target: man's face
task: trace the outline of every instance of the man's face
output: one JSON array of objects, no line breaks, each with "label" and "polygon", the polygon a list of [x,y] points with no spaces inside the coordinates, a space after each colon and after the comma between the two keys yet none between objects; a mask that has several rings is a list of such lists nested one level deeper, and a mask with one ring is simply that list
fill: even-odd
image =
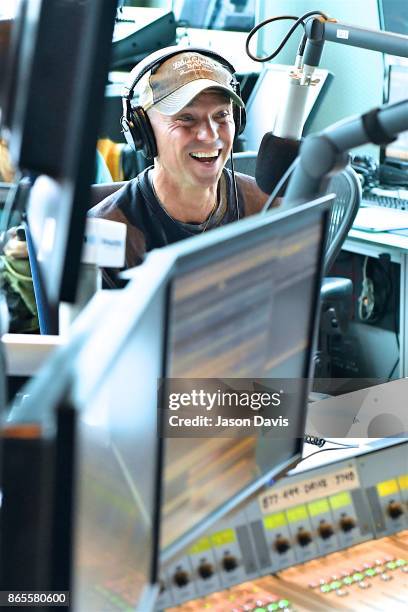
[{"label": "man's face", "polygon": [[217,90],[206,90],[194,98],[189,104],[176,114],[170,116],[164,115],[153,109],[148,112],[157,143],[158,155],[155,161],[157,168],[172,180],[186,187],[208,187],[217,184],[232,147],[235,130],[231,100]]}]

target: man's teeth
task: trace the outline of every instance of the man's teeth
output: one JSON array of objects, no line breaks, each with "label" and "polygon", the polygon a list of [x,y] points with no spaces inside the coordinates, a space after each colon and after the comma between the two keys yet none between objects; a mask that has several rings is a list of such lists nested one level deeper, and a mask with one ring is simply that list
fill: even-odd
[{"label": "man's teeth", "polygon": [[215,151],[205,152],[196,152],[189,154],[193,157],[202,158],[208,158],[217,157],[219,153],[219,150],[213,150]]}]

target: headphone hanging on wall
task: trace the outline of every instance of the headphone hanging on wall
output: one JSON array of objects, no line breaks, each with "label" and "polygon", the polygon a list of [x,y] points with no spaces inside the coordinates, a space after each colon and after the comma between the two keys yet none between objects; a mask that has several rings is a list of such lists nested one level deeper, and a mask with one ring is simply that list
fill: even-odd
[{"label": "headphone hanging on wall", "polygon": [[[173,56],[186,52],[196,52],[213,59],[220,63],[231,75],[231,85],[235,93],[240,97],[240,86],[235,76],[235,69],[229,62],[217,53],[210,50],[194,47],[181,48],[173,46],[161,50],[149,56],[149,59],[142,60],[131,72],[129,76],[129,85],[125,87],[124,93],[122,97],[123,113],[121,120],[122,131],[127,142],[134,151],[140,150],[147,159],[152,159],[157,156],[157,147],[152,127],[146,111],[140,106],[131,106],[135,87],[144,75],[151,70],[157,70],[162,63]],[[245,130],[246,119],[245,109],[233,104],[233,117],[235,125],[235,138]]]}]

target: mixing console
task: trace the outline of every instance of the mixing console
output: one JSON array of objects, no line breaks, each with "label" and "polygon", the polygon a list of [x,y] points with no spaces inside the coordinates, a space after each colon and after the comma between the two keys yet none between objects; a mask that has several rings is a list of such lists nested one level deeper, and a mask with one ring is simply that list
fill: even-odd
[{"label": "mixing console", "polygon": [[354,547],[282,571],[275,576],[267,576],[187,603],[175,608],[171,608],[168,612],[275,612],[327,612],[331,611],[356,612],[372,611],[385,612],[389,611],[400,612],[408,610],[408,530],[398,535],[360,544]]},{"label": "mixing console", "polygon": [[[408,556],[408,447],[403,441],[379,448],[375,447],[356,456],[290,474],[218,522],[183,554],[162,568],[160,574],[162,588],[157,607],[158,611],[182,604],[182,611],[210,610],[216,612],[288,609],[322,611],[333,609],[356,611],[363,600],[372,602],[360,610],[397,610],[407,577],[405,562]],[[386,604],[375,607],[384,595]]]}]

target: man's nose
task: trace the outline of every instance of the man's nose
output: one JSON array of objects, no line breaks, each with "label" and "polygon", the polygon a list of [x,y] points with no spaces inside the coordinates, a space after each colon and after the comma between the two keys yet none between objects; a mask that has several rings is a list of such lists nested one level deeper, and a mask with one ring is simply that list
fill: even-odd
[{"label": "man's nose", "polygon": [[198,126],[197,137],[200,140],[207,141],[211,142],[216,140],[218,137],[218,123],[210,118],[202,120]]}]

